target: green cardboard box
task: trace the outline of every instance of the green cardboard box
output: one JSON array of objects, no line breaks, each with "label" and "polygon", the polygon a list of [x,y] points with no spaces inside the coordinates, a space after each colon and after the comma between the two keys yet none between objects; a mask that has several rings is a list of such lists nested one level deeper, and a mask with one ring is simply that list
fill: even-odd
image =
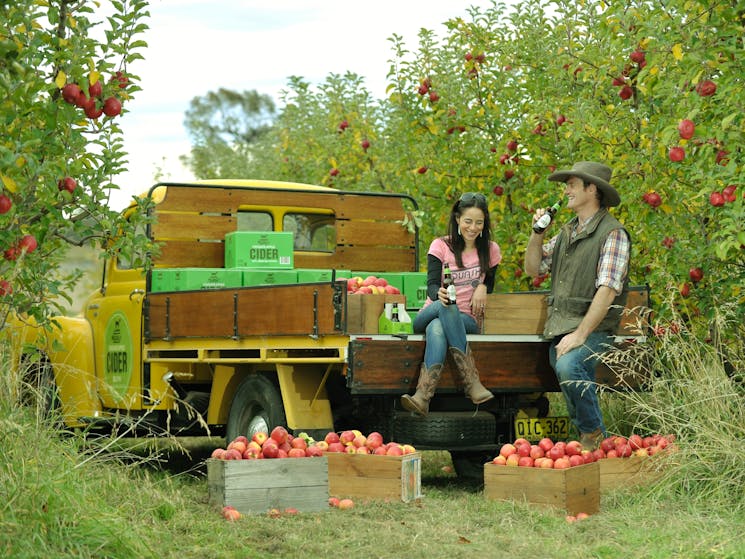
[{"label": "green cardboard box", "polygon": [[167,291],[182,291],[239,287],[243,284],[240,272],[235,270],[227,270],[223,268],[168,268],[170,269],[154,270],[152,275],[151,288],[152,292]]},{"label": "green cardboard box", "polygon": [[427,297],[427,274],[424,272],[407,272],[403,274],[403,288],[402,292],[405,294],[407,302],[407,308],[420,309],[426,301]]},{"label": "green cardboard box", "polygon": [[241,269],[243,281],[241,285],[246,286],[273,285],[284,285],[297,283],[298,276],[296,270],[270,269]]},{"label": "green cardboard box", "polygon": [[[309,269],[299,268],[297,271],[297,283],[309,283],[328,282],[332,281],[333,269]],[[335,279],[347,278],[351,277],[351,272],[348,270],[343,270],[337,269],[335,275]]]},{"label": "green cardboard box", "polygon": [[225,268],[257,268],[292,269],[294,265],[294,253],[293,234],[289,232],[261,232],[238,231],[225,234]]}]

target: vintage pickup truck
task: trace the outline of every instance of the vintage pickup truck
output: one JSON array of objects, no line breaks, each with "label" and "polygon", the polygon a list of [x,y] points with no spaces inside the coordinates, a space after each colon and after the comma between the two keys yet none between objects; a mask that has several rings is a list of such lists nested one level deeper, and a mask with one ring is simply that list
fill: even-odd
[{"label": "vintage pickup truck", "polygon": [[[133,428],[133,432],[206,433],[230,438],[283,424],[293,431],[318,435],[333,430],[381,431],[385,439],[412,444],[418,448],[450,450],[459,473],[480,462],[503,441],[520,436],[567,436],[567,419],[538,419],[549,415],[547,393],[561,390],[547,360],[547,341],[540,336],[546,292],[494,293],[489,298],[482,334],[469,336],[482,381],[497,397],[478,409],[461,393],[447,367],[427,417],[414,416],[400,407],[400,396],[414,389],[424,346],[422,335],[384,335],[364,324],[376,323],[385,301],[404,301],[405,295],[348,294],[346,278],[360,269],[383,278],[388,274],[422,274],[418,230],[404,225],[418,205],[406,195],[338,191],[324,187],[267,181],[214,181],[157,184],[146,194],[155,203],[147,233],[159,246],[157,253],[142,255],[141,263],[121,257],[106,262],[100,287],[86,301],[80,317],[58,317],[59,329],[52,330],[42,343],[35,328],[26,327],[24,353],[30,374],[56,389],[58,407],[67,427],[90,429]],[[271,285],[215,282],[175,290],[164,278],[168,271],[226,269],[226,237],[243,232],[283,232],[291,234],[292,269],[329,272],[317,281],[300,280]],[[618,332],[619,342],[644,336],[635,324],[640,310],[648,306],[648,289],[635,287],[626,306],[631,311]],[[627,371],[602,365],[598,368],[599,381],[615,387]]]}]

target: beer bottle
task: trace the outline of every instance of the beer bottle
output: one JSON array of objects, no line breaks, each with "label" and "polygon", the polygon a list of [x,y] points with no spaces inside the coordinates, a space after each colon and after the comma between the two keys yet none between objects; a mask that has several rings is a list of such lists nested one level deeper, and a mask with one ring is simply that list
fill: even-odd
[{"label": "beer bottle", "polygon": [[555,215],[559,209],[561,205],[561,200],[560,200],[550,207],[546,209],[546,213],[541,216],[533,225],[533,231],[538,234],[542,234],[548,227],[551,223]]},{"label": "beer bottle", "polygon": [[449,265],[447,262],[444,264],[443,275],[443,287],[446,289],[448,297],[448,304],[456,304],[456,289],[452,279]]},{"label": "beer bottle", "polygon": [[399,322],[398,307],[398,305],[393,305],[391,311],[391,319],[390,317],[391,322]]}]

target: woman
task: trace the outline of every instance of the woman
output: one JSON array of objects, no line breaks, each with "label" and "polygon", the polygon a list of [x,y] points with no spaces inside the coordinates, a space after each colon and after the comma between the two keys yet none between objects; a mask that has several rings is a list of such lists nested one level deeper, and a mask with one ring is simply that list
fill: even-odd
[{"label": "woman", "polygon": [[[502,257],[499,246],[490,239],[491,234],[489,214],[486,198],[482,193],[464,193],[451,209],[447,236],[433,239],[428,252],[428,299],[413,321],[414,333],[425,333],[425,352],[415,395],[403,395],[401,402],[404,408],[423,416],[429,412],[429,403],[435,392],[448,350],[454,359],[457,376],[463,384],[466,395],[477,405],[495,397],[481,384],[466,335],[480,333],[476,317],[483,317],[487,294],[493,291],[496,269]],[[443,285],[443,268],[446,263],[449,267],[456,290],[456,304],[450,304],[447,292]]]}]

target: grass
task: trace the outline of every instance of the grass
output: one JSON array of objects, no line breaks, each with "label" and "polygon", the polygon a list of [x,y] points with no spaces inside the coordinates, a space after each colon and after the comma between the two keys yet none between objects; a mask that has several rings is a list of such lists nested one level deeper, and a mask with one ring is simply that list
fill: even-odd
[{"label": "grass", "polygon": [[18,381],[10,370],[0,376],[0,556],[17,558],[54,557],[95,558],[247,558],[260,557],[307,558],[353,555],[359,557],[486,557],[507,556],[625,558],[745,558],[745,453],[741,452],[745,426],[745,389],[734,371],[744,371],[741,355],[721,356],[714,347],[682,332],[656,340],[654,353],[641,357],[655,374],[646,392],[602,394],[602,402],[610,430],[620,434],[659,432],[676,434],[676,451],[668,455],[663,478],[654,484],[602,492],[600,512],[583,521],[567,524],[564,512],[525,503],[487,500],[480,488],[464,483],[449,472],[450,458],[446,452],[423,452],[422,499],[416,503],[357,501],[354,508],[271,518],[266,515],[245,515],[236,523],[226,522],[209,502],[204,460],[223,439],[87,439],[59,432],[31,409],[18,406]]}]

